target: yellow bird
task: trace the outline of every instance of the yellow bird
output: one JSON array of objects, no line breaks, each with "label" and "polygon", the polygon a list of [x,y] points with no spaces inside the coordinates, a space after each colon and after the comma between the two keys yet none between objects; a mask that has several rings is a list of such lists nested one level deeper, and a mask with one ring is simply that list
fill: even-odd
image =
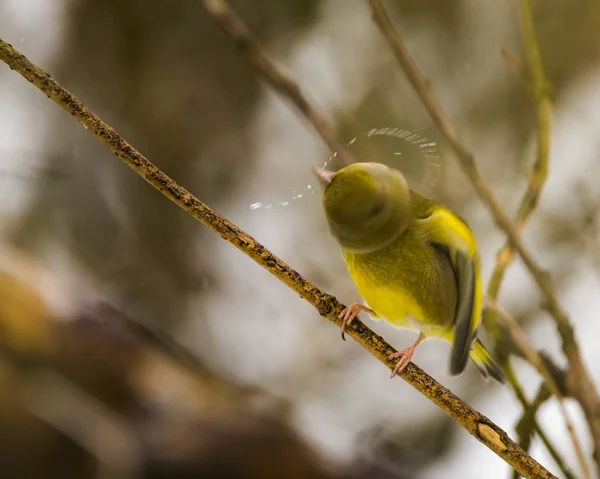
[{"label": "yellow bird", "polygon": [[411,360],[417,346],[426,338],[438,338],[451,342],[450,373],[456,375],[464,371],[469,356],[484,377],[491,377],[503,383],[504,377],[502,371],[477,337],[482,311],[482,289],[479,260],[475,238],[468,225],[449,209],[410,190],[404,177],[400,172],[379,163],[355,163],[336,172],[315,168],[314,172],[323,188],[323,203],[325,215],[331,234],[339,243],[349,272],[365,304],[353,303],[339,315],[343,319],[342,334],[361,310],[396,327],[410,329],[420,333],[414,345],[392,355],[399,361],[392,373],[392,377],[402,372]]}]

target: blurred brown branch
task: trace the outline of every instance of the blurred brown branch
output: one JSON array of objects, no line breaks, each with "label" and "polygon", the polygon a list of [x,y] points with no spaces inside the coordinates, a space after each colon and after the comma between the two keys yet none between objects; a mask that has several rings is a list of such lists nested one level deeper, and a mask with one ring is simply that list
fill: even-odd
[{"label": "blurred brown branch", "polygon": [[[344,307],[336,298],[321,291],[250,236],[206,205],[166,175],[121,137],[113,128],[109,126],[52,78],[4,41],[0,40],[0,59],[30,82],[69,113],[86,129],[103,142],[105,146],[148,182],[181,208],[243,252],[314,306],[322,316],[341,326],[338,315]],[[502,458],[523,476],[529,478],[551,478],[555,477],[510,439],[506,432],[477,411],[473,409],[411,362],[402,375],[405,380],[443,410],[481,442]],[[396,365],[389,357],[396,350],[361,322],[356,321],[348,333],[375,357],[391,369]]]},{"label": "blurred brown branch", "polygon": [[[532,24],[522,14],[524,38],[528,53],[528,59],[530,86],[533,90],[534,97],[537,103],[537,124],[538,128],[536,160],[534,164],[528,187],[523,197],[514,222],[514,229],[517,234],[521,233],[527,220],[536,207],[549,172],[551,104],[545,84],[543,68]],[[497,260],[488,285],[487,296],[496,301],[504,275],[514,256],[514,249],[508,241],[497,253]],[[488,316],[486,323],[493,327],[493,317]]]},{"label": "blurred brown branch", "polygon": [[[446,138],[457,158],[460,166],[475,188],[481,200],[492,215],[495,222],[506,234],[510,245],[520,256],[543,295],[545,300],[545,307],[555,320],[562,343],[562,349],[569,362],[570,373],[574,378],[573,387],[577,389],[575,397],[579,401],[588,422],[595,444],[594,459],[600,465],[600,400],[588,370],[583,363],[570,319],[562,309],[555,296],[549,273],[541,269],[520,241],[517,229],[503,212],[500,206],[478,171],[474,158],[459,139],[453,126],[450,122],[419,68],[412,59],[395,29],[380,0],[368,0],[373,14],[373,18],[402,68],[430,114]],[[533,206],[537,197],[532,193]]]},{"label": "blurred brown branch", "polygon": [[[536,156],[528,187],[521,201],[514,223],[514,228],[517,234],[521,233],[529,216],[533,213],[537,205],[549,171],[551,134],[551,104],[531,11],[531,6],[527,0],[522,0],[520,4],[523,39],[528,58],[527,63],[529,71],[525,78],[521,75],[532,93],[537,105],[537,145]],[[584,477],[590,478],[591,474],[581,444],[576,436],[572,422],[564,405],[564,398],[534,348],[530,347],[523,332],[511,317],[505,320],[514,339],[521,347],[527,358],[540,373],[549,389],[556,397]],[[506,271],[514,258],[514,251],[509,241],[497,253],[497,260],[488,285],[487,296],[492,301],[496,300]],[[495,314],[485,314],[484,323],[495,333],[496,341],[499,337]],[[504,58],[512,58],[505,54]],[[505,366],[509,367],[507,359]],[[491,307],[488,312],[493,313]]]},{"label": "blurred brown branch", "polygon": [[262,75],[265,80],[284,98],[294,105],[320,136],[333,154],[337,152],[338,157],[345,166],[354,162],[344,146],[338,140],[329,125],[318,111],[311,105],[302,92],[298,84],[283,73],[265,54],[257,41],[241,20],[225,1],[219,0],[199,0],[210,15],[212,15],[222,29],[234,42],[236,46],[248,59]]},{"label": "blurred brown branch", "polygon": [[[545,384],[542,384],[539,389],[533,401],[524,408],[523,413],[515,428],[520,446],[525,450],[529,451],[533,434],[538,431],[539,426],[536,419],[537,412],[541,405],[552,396]],[[555,460],[563,472],[566,478],[572,479],[575,477],[567,470],[563,469],[564,465],[560,456],[552,456]],[[513,470],[513,479],[519,479],[519,474]],[[540,438],[545,439],[540,436]]]},{"label": "blurred brown branch", "polygon": [[[529,342],[525,334],[513,317],[497,305],[491,298],[487,297],[486,299],[487,307],[487,311],[491,311],[502,320],[503,324],[507,327],[513,344],[518,350],[520,355],[530,363],[538,372],[541,376],[545,385],[552,394],[557,398],[560,412],[563,417],[579,462],[585,477],[591,478],[591,474],[587,466],[582,447],[575,434],[573,425],[565,406],[564,402],[565,394],[553,376],[544,358],[541,356]],[[514,381],[508,381],[514,386],[518,384],[515,377]]]},{"label": "blurred brown branch", "polygon": [[[523,414],[516,426],[516,431],[518,435],[518,442],[523,449],[529,451],[532,433],[536,432],[544,445],[556,463],[559,468],[567,479],[576,479],[574,475],[541,428],[536,418],[537,411],[543,402],[539,396],[543,393],[548,395],[550,394],[545,384],[542,385],[534,401],[530,403],[527,399],[520,385],[515,381],[516,386],[515,391],[516,396],[523,408]],[[513,373],[512,368],[507,371],[507,379],[511,381]],[[513,478],[519,477],[518,471],[513,471]]]}]

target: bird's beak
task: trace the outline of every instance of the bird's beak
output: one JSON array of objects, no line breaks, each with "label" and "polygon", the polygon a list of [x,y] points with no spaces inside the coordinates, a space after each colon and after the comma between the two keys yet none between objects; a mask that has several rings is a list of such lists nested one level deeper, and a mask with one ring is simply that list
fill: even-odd
[{"label": "bird's beak", "polygon": [[334,177],[335,173],[325,169],[321,168],[313,167],[312,172],[314,173],[322,187],[325,188],[330,184]]}]

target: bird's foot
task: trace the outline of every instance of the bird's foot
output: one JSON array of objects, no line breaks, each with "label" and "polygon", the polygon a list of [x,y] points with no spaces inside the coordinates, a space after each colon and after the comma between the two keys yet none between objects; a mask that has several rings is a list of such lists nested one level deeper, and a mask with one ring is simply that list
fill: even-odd
[{"label": "bird's foot", "polygon": [[354,319],[359,315],[360,311],[364,311],[371,315],[375,315],[375,312],[369,308],[359,303],[353,303],[347,307],[340,313],[338,317],[342,320],[342,324],[341,331],[342,339],[345,340],[345,332]]},{"label": "bird's foot", "polygon": [[416,342],[411,346],[395,353],[393,353],[388,357],[391,359],[395,359],[400,358],[397,362],[391,374],[391,378],[395,377],[395,376],[400,374],[407,366],[411,361],[415,351],[417,347],[425,338],[424,334],[420,334]]},{"label": "bird's foot", "polygon": [[397,361],[396,365],[391,374],[391,378],[395,377],[395,376],[400,374],[406,367],[413,357],[415,348],[411,346],[411,347],[405,349],[392,354],[388,357],[391,359],[401,358]]}]

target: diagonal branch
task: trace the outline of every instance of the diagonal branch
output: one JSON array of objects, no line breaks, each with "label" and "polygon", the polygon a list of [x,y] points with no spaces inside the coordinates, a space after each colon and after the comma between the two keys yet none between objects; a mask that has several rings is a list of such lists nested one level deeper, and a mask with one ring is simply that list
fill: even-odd
[{"label": "diagonal branch", "polygon": [[[524,415],[528,412],[527,428],[532,427],[554,460],[566,479],[575,479],[574,475],[547,436],[535,416],[535,412],[539,406],[535,404],[537,399],[530,403],[526,397],[522,387],[516,377],[513,369],[510,363],[506,360],[503,366],[507,381],[512,387],[516,397],[523,409]],[[533,356],[524,352],[528,348],[532,348],[525,338],[524,347],[522,342],[518,342],[514,339],[515,333],[511,332],[508,337],[502,339],[502,355],[507,356],[513,354],[527,361]],[[542,353],[539,354],[546,370],[551,377],[555,386],[562,392],[565,391],[565,373],[552,362],[552,360]],[[528,451],[528,443],[524,442],[524,436],[523,431],[516,429],[519,439],[519,445]],[[544,393],[550,393],[547,383],[543,381],[540,391],[543,389]],[[503,311],[494,313],[502,317],[508,314]],[[495,308],[490,303],[488,298],[486,308]],[[516,325],[517,335],[520,330],[515,320],[511,322]],[[510,333],[510,326],[505,323],[505,325]],[[534,363],[532,367],[537,368]]]},{"label": "diagonal branch", "polygon": [[[528,59],[529,77],[529,85],[537,105],[537,139],[536,160],[534,164],[528,187],[521,201],[514,224],[515,231],[519,234],[522,230],[527,220],[536,208],[544,185],[548,176],[550,157],[551,129],[551,105],[541,57],[535,31],[529,0],[520,1],[523,38]],[[526,356],[530,359],[538,359],[538,365],[534,364],[544,379],[548,388],[557,398],[561,412],[579,464],[584,478],[590,478],[591,474],[582,447],[575,433],[574,428],[564,405],[564,397],[548,372],[536,351],[527,344],[526,339],[516,322],[512,321],[509,327],[513,336],[518,335],[528,348]],[[497,255],[497,260],[488,285],[487,298],[496,301],[504,275],[514,257],[514,250],[508,241],[499,251]],[[497,330],[495,314],[484,317],[485,324],[492,326],[492,330]]]},{"label": "diagonal branch", "polygon": [[[539,433],[539,426],[536,419],[536,415],[541,405],[549,399],[551,395],[545,384],[542,384],[539,389],[533,401],[530,403],[523,397],[524,402],[522,402],[523,408],[523,413],[515,427],[519,444],[523,449],[529,451],[531,444],[534,431]],[[557,463],[565,475],[566,478],[573,479],[574,477],[570,471],[563,469],[562,458],[558,457],[560,464],[557,460]],[[512,479],[519,479],[518,473],[513,471]],[[544,442],[548,439],[541,435],[540,437]],[[522,395],[524,393],[520,391]]]},{"label": "diagonal branch", "polygon": [[[160,170],[82,103],[47,74],[5,42],[0,39],[0,59],[30,82],[70,114],[86,129],[103,142],[106,147],[149,183],[177,205],[251,258],[316,308],[319,314],[341,327],[341,320],[337,317],[344,307],[334,297],[321,291],[249,235],[207,206]],[[525,452],[497,425],[462,401],[450,391],[438,383],[412,362],[400,376],[449,415],[478,440],[499,456],[526,478],[556,478],[552,474]],[[356,321],[348,333],[370,353],[390,369],[396,364],[388,357],[396,350],[361,322]]]},{"label": "diagonal branch", "polygon": [[[540,406],[549,398],[550,394],[545,384],[542,384],[534,400],[530,403],[525,396],[521,387],[517,383],[516,396],[523,408],[523,414],[515,427],[516,432],[519,439],[519,444],[523,449],[528,451],[530,446],[532,433],[535,431],[563,474],[565,479],[574,479],[576,477],[566,464],[564,460],[558,453],[540,426],[535,417]],[[511,368],[508,372],[507,379],[513,374]],[[517,472],[514,470],[513,478],[519,477]]]},{"label": "diagonal branch", "polygon": [[335,152],[345,166],[354,162],[346,149],[338,140],[329,125],[318,111],[311,105],[302,92],[300,86],[281,71],[265,54],[255,38],[237,15],[224,0],[198,0],[216,21],[222,29],[234,42],[236,46],[256,68],[267,82],[284,98],[294,105],[320,136],[333,155]]},{"label": "diagonal branch", "polygon": [[[559,385],[553,376],[542,356],[532,347],[523,331],[513,317],[501,308],[488,296],[486,302],[488,309],[493,311],[496,316],[500,318],[509,331],[513,343],[520,353],[538,372],[542,377],[545,386],[557,399],[560,412],[563,417],[580,466],[586,478],[591,478],[591,474],[587,465],[582,446],[576,436],[573,425],[564,403],[565,397]],[[511,382],[514,386],[517,382]]]},{"label": "diagonal branch", "polygon": [[[513,390],[517,399],[521,405],[524,411],[532,411],[533,404],[528,401],[508,359],[509,349],[515,349],[519,356],[526,359],[523,352],[511,337],[510,343],[505,345],[508,349],[499,359],[503,368],[508,383]],[[550,441],[545,432],[535,417],[535,411],[530,423],[549,453],[555,461],[557,465],[567,479],[574,479],[574,476],[566,465],[564,460]],[[517,430],[519,434],[519,444],[524,450],[529,451],[529,444],[523,441],[523,435]],[[544,390],[548,392],[547,384],[543,383]],[[569,419],[567,415],[565,422]],[[517,475],[517,471],[512,471]]]},{"label": "diagonal branch", "polygon": [[[530,76],[531,80],[530,84],[533,88],[533,93],[537,103],[537,124],[538,130],[536,160],[534,164],[528,187],[523,197],[514,222],[514,228],[517,234],[520,234],[527,220],[536,208],[544,185],[548,176],[550,149],[550,133],[551,103],[545,86],[546,82],[535,36],[533,30],[533,25],[529,25],[531,18],[527,22],[523,14],[523,27],[525,43],[528,51]],[[508,241],[498,252],[496,264],[491,276],[486,295],[496,301],[506,270],[514,258],[514,250]]]},{"label": "diagonal branch", "polygon": [[546,308],[555,320],[562,343],[562,349],[569,363],[570,371],[574,379],[573,386],[576,390],[574,395],[583,409],[595,443],[594,457],[597,465],[600,465],[600,400],[589,372],[583,362],[575,336],[573,327],[566,313],[562,309],[554,293],[549,274],[540,268],[531,255],[524,247],[513,224],[503,212],[500,206],[478,171],[474,158],[459,139],[454,128],[446,116],[438,101],[418,67],[412,59],[390,20],[380,0],[368,0],[372,10],[373,18],[414,88],[434,120],[446,138],[457,158],[460,166],[471,182],[484,205],[490,212],[497,226],[505,232],[512,248],[518,253],[543,295]]}]

